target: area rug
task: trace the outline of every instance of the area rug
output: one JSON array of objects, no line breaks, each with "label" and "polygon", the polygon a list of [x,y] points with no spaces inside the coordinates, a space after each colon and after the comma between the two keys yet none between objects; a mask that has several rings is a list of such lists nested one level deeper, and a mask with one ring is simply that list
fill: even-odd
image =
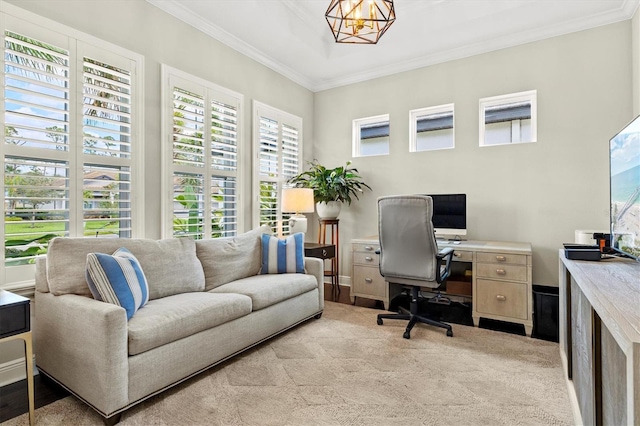
[{"label": "area rug", "polygon": [[[419,425],[571,425],[573,420],[557,344],[532,338],[454,324],[454,338],[448,338],[443,330],[418,324],[408,340],[401,338],[406,322],[388,320],[381,326],[376,325],[376,310],[326,301],[324,316],[319,320],[311,320],[125,412],[122,417],[121,425]],[[36,410],[37,425],[102,425],[101,418],[74,397],[70,396]],[[26,414],[5,422],[2,426],[27,425],[29,419]]]}]

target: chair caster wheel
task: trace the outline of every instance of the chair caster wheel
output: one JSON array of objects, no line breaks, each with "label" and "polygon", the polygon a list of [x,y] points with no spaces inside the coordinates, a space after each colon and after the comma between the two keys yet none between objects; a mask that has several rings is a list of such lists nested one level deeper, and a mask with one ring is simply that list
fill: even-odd
[{"label": "chair caster wheel", "polygon": [[453,333],[452,330],[447,330],[446,335],[449,337],[453,337]]},{"label": "chair caster wheel", "polygon": [[403,334],[403,338],[408,339],[410,339],[410,333],[407,331],[406,330]]},{"label": "chair caster wheel", "polygon": [[383,325],[383,320],[381,318],[377,318],[377,324],[379,325]]}]

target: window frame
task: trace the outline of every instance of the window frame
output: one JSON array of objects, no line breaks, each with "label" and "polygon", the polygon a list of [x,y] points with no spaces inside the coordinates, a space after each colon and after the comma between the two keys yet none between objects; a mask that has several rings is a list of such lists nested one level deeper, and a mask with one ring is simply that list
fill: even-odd
[{"label": "window frame", "polygon": [[[379,115],[355,119],[352,121],[352,155],[354,158],[363,157],[368,157],[388,155],[390,154],[390,114],[383,114]],[[362,144],[361,131],[364,126],[379,124],[383,125],[386,123],[388,130],[386,147],[387,149],[385,153],[367,154],[362,154]]]},{"label": "window frame", "polygon": [[[25,146],[7,148],[5,141],[0,142],[0,156],[4,162],[5,158],[20,157],[42,161],[55,160],[65,162],[68,168],[68,237],[84,237],[83,168],[87,165],[129,167],[130,175],[131,211],[131,238],[142,238],[144,230],[144,113],[144,57],[137,53],[2,1],[2,10],[0,14],[0,31],[4,40],[6,30],[28,38],[59,47],[68,51],[69,60],[68,89],[68,142],[66,151],[48,150]],[[121,161],[105,156],[98,156],[84,153],[83,132],[84,121],[83,110],[84,87],[83,70],[85,57],[100,61],[117,58],[116,62],[123,61],[128,62],[131,82],[130,129],[131,147],[129,161]],[[5,262],[5,217],[0,232],[3,248],[0,253],[0,289],[29,293],[33,290],[35,279],[35,264],[6,267]],[[0,129],[5,132],[5,97],[4,92],[1,100]],[[0,63],[0,78],[5,86],[5,61],[3,53]],[[5,183],[3,178],[0,182],[0,191],[5,194]]]},{"label": "window frame", "polygon": [[[479,99],[479,146],[484,147],[525,144],[537,142],[537,89],[515,93],[483,98]],[[531,105],[531,140],[527,141],[520,141],[505,143],[486,144],[486,126],[485,117],[487,108],[516,103],[528,103]]]},{"label": "window frame", "polygon": [[[174,214],[174,185],[173,181],[174,173],[189,173],[184,167],[174,166],[173,159],[173,81],[180,81],[183,90],[191,89],[194,93],[201,89],[204,96],[204,118],[210,117],[211,107],[205,100],[213,101],[236,102],[236,127],[237,131],[236,142],[236,171],[217,170],[213,167],[210,154],[210,144],[203,147],[205,165],[200,171],[203,181],[203,186],[211,183],[212,178],[234,178],[237,193],[236,216],[236,236],[244,231],[244,199],[242,195],[244,162],[243,158],[244,132],[244,95],[221,86],[168,65],[162,63],[161,68],[162,91],[161,96],[162,107],[161,112],[161,152],[162,162],[161,171],[162,177],[161,190],[162,198],[161,202],[162,210],[162,238],[175,238],[173,222]],[[208,201],[208,197],[204,197],[203,218],[204,225],[202,239],[212,239],[209,225],[213,217],[211,205]],[[205,190],[205,194],[210,194],[209,190]],[[205,121],[202,127],[207,127]]]},{"label": "window frame", "polygon": [[[261,216],[261,185],[263,181],[275,184],[276,192],[276,211],[275,215],[276,225],[271,227],[274,234],[288,235],[288,220],[290,213],[283,214],[281,207],[282,190],[288,179],[303,170],[303,150],[304,146],[303,133],[303,118],[255,100],[253,100],[253,156],[255,163],[253,170],[253,188],[255,196],[253,198],[255,204],[252,208],[252,222],[254,228],[260,226]],[[282,165],[284,160],[279,143],[278,147],[278,176],[265,176],[261,174],[260,155],[261,117],[267,119],[278,123],[278,142],[282,140],[283,127],[286,126],[297,130],[298,137],[297,142],[297,168],[294,174],[287,174],[282,172]]]},{"label": "window frame", "polygon": [[[424,152],[451,149],[455,148],[455,103],[450,103],[441,105],[410,110],[409,119],[409,134],[410,138],[409,145],[409,152],[415,153],[416,152]],[[429,115],[443,114],[451,112],[452,120],[452,124],[451,128],[452,134],[451,139],[451,146],[444,147],[440,148],[418,149],[418,123],[419,119]]]}]

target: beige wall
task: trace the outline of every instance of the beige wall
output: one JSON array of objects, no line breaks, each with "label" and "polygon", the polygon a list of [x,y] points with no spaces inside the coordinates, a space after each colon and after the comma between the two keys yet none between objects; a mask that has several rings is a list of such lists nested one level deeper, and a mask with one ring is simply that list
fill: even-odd
[{"label": "beige wall", "polygon": [[228,47],[144,1],[108,0],[8,0],[9,3],[143,55],[145,62],[145,200],[146,208],[144,233],[146,238],[160,238],[161,228],[160,187],[161,183],[160,168],[161,151],[160,146],[160,103],[161,95],[160,70],[161,64],[166,64],[240,93],[244,95],[244,144],[241,148],[241,155],[247,166],[243,175],[243,200],[245,204],[244,217],[246,230],[251,228],[251,173],[253,165],[251,161],[251,131],[252,99],[302,117],[304,124],[303,141],[305,145],[304,154],[307,159],[312,158],[311,145],[313,122],[313,93],[281,75]]},{"label": "beige wall", "polygon": [[[336,166],[351,158],[351,125],[352,119],[389,113],[391,130],[390,155],[352,159],[354,164],[374,190],[343,210],[340,216],[341,275],[350,275],[350,239],[377,233],[376,197],[384,195],[408,193],[467,193],[469,239],[526,241],[533,244],[533,283],[558,286],[558,250],[563,242],[573,242],[575,229],[608,229],[608,139],[632,118],[631,25],[631,20],[593,29],[321,92],[315,95],[314,154],[326,166]],[[478,147],[478,102],[479,98],[537,89],[538,101],[538,142],[511,146]],[[408,153],[409,109],[455,103],[455,149],[430,152]]]}]

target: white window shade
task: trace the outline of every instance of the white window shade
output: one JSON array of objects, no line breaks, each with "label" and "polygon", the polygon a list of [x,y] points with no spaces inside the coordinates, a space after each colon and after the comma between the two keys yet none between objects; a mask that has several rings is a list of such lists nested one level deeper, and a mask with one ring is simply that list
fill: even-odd
[{"label": "white window shade", "polygon": [[177,87],[173,87],[173,163],[191,166],[204,167],[205,163],[204,144],[204,96],[191,93]]},{"label": "white window shade", "polygon": [[84,236],[99,236],[130,237],[132,229],[131,218],[131,205],[132,201],[131,186],[131,175],[129,167],[112,167],[99,165],[85,164],[83,170],[83,204]]},{"label": "white window shade", "polygon": [[5,31],[4,44],[5,67],[4,78],[5,86],[4,103],[5,144],[31,148],[67,151],[69,138],[69,111],[70,107],[69,54],[67,49],[50,45],[10,31]]},{"label": "white window shade", "polygon": [[83,152],[90,155],[105,156],[127,159],[131,158],[131,103],[131,76],[129,71],[85,57],[83,65]]}]

